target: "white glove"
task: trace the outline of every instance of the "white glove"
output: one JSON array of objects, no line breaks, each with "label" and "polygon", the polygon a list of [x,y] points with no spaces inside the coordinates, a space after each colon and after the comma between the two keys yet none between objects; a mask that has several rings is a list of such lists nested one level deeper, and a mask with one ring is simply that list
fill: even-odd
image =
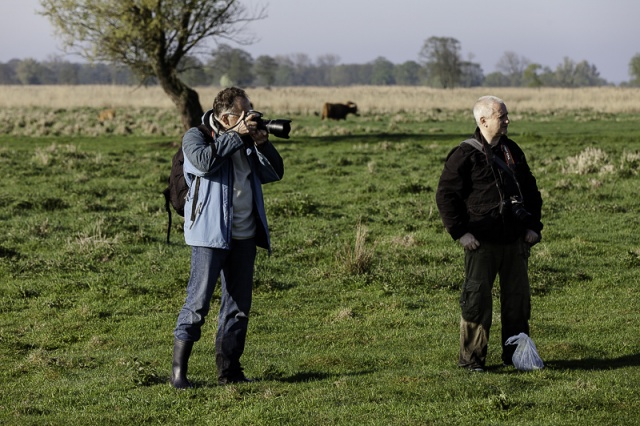
[{"label": "white glove", "polygon": [[475,236],[470,233],[466,233],[458,240],[463,247],[468,250],[473,250],[477,249],[480,245],[479,241],[475,238]]}]

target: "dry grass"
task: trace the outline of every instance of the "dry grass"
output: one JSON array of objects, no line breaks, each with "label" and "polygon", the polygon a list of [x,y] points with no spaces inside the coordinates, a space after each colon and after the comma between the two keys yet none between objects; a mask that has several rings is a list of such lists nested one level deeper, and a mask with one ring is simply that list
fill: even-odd
[{"label": "dry grass", "polygon": [[566,167],[563,168],[563,173],[568,174],[588,174],[597,173],[601,174],[614,172],[613,165],[610,164],[607,153],[599,148],[592,147],[588,147],[577,155],[566,159]]},{"label": "dry grass", "polygon": [[[486,89],[482,88],[446,90],[423,87],[373,86],[354,86],[350,87],[312,87],[250,88],[248,92],[257,108],[269,116],[291,117],[319,115],[324,102],[357,102],[361,114],[373,122],[380,122],[384,115],[390,119],[386,131],[391,133],[401,131],[407,123],[444,121],[470,117],[470,109],[477,98],[488,93],[505,98],[513,120],[524,119],[542,121],[563,117],[579,122],[603,119],[603,115],[640,113],[640,88],[623,88],[609,87],[570,89],[548,88],[541,89],[511,88]],[[102,86],[0,86],[0,134],[19,136],[91,136],[110,135],[164,136],[175,137],[185,132],[175,107],[160,87]],[[348,123],[323,122],[310,126],[296,126],[296,134],[315,137],[328,135],[337,136],[351,134],[354,130],[352,118]],[[199,87],[198,92],[204,109],[208,108],[220,87]],[[365,126],[356,130],[363,133],[378,132]],[[441,128],[432,126],[428,132],[440,132]],[[370,165],[371,174],[375,172],[375,162]]]},{"label": "dry grass", "polygon": [[[533,89],[525,88],[477,88],[448,90],[423,87],[381,86],[353,86],[349,87],[307,87],[251,88],[247,90],[252,99],[264,112],[284,114],[310,114],[319,113],[324,102],[357,102],[360,112],[368,114],[408,112],[413,113],[424,113],[439,109],[445,111],[467,111],[477,98],[486,94],[493,94],[504,99],[512,113],[545,113],[564,110],[588,110],[605,113],[640,113],[640,88],[601,87],[572,89],[552,88]],[[174,109],[173,105],[160,87],[150,87],[104,86],[0,86],[0,109],[32,107],[65,108],[89,107],[94,108],[145,108]],[[208,107],[215,95],[220,89],[216,87],[199,87],[197,90],[204,108]]]},{"label": "dry grass", "polygon": [[353,275],[358,275],[366,273],[370,268],[374,253],[375,247],[375,243],[370,247],[367,245],[368,231],[367,227],[358,222],[356,229],[356,234],[353,248],[350,243],[345,244],[342,251],[336,254],[336,259],[339,266],[343,267],[346,272]]},{"label": "dry grass", "polygon": [[[577,155],[568,157],[565,160],[561,170],[563,174],[576,174],[580,175],[595,174],[602,175],[614,173],[619,173],[623,176],[633,176],[637,175],[640,168],[640,153],[636,151],[623,151],[618,162],[614,160],[602,149],[595,147],[587,147]],[[571,187],[571,181],[560,180],[556,187]]]}]

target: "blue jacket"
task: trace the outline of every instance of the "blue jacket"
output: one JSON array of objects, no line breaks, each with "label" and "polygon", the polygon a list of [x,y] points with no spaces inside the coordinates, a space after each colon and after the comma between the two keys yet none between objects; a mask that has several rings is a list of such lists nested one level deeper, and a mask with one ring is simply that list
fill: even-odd
[{"label": "blue jacket", "polygon": [[270,241],[261,185],[280,180],[285,172],[282,159],[272,143],[267,142],[259,147],[246,148],[239,134],[232,132],[215,135],[213,143],[209,144],[199,129],[194,127],[188,130],[183,137],[182,146],[184,157],[184,174],[189,190],[185,205],[185,217],[184,230],[185,240],[188,245],[225,249],[230,249],[233,212],[233,167],[231,156],[240,149],[246,150],[252,172],[250,176],[252,189],[256,222],[256,245],[270,251]]}]

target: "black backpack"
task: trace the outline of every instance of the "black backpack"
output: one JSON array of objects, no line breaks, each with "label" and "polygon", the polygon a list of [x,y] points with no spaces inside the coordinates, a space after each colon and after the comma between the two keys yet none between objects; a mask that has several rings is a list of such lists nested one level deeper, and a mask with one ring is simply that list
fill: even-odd
[{"label": "black backpack", "polygon": [[[167,244],[170,244],[170,234],[172,219],[171,206],[179,216],[184,217],[184,207],[189,188],[185,180],[183,171],[184,157],[181,145],[172,158],[171,171],[168,180],[168,186],[164,189],[163,194],[165,198],[165,209],[168,213]],[[210,130],[203,124],[197,127],[204,137],[206,142],[210,144],[213,140]]]}]

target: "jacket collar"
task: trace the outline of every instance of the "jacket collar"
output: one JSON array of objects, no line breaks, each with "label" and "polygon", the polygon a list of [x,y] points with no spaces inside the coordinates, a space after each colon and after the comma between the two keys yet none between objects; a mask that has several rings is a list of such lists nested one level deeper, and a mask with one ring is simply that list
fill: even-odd
[{"label": "jacket collar", "polygon": [[502,135],[499,140],[497,144],[492,146],[484,137],[479,127],[478,128],[477,126],[473,137],[484,145],[486,144],[490,146],[493,149],[501,145],[504,141],[506,137],[506,136]]}]

